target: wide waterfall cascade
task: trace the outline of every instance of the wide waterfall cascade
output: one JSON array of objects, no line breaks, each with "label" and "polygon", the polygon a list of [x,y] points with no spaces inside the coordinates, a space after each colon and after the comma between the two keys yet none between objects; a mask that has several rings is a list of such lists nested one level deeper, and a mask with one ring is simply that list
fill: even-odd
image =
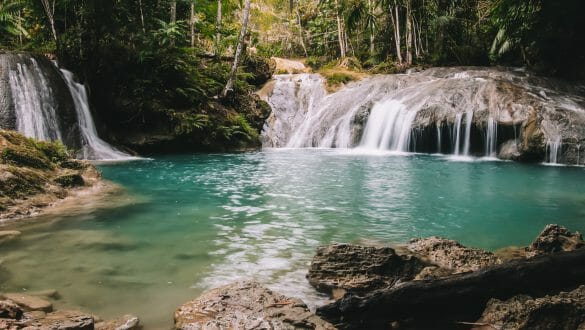
[{"label": "wide waterfall cascade", "polygon": [[26,136],[41,140],[62,140],[61,130],[60,129],[55,107],[55,97],[48,78],[34,58],[30,58],[30,63],[17,63],[15,69],[8,72],[11,91],[15,109],[16,121],[16,130]]},{"label": "wide waterfall cascade", "polygon": [[317,74],[277,75],[265,97],[273,111],[265,126],[262,136],[264,148],[355,148],[379,151],[430,153],[440,153],[466,157],[479,157],[566,163],[576,163],[581,156],[579,147],[585,142],[585,88],[550,79],[533,76],[529,72],[502,68],[432,68],[425,71],[392,75],[376,75],[349,84],[334,92],[328,93],[325,88],[325,79]]},{"label": "wide waterfall cascade", "polygon": [[84,85],[79,83],[74,80],[74,74],[68,70],[60,69],[71,92],[75,105],[79,127],[82,139],[82,146],[81,151],[83,159],[100,160],[127,160],[135,158],[114,148],[106,142],[99,138],[90,110],[87,91]]}]

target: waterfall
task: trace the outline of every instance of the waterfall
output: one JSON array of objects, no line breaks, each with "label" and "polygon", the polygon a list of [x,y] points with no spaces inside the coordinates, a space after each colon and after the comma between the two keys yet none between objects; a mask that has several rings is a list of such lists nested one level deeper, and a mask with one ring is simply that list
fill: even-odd
[{"label": "waterfall", "polygon": [[453,149],[456,156],[460,155],[460,135],[461,131],[462,113],[457,113],[455,119],[454,129],[453,136],[455,136],[455,140]]},{"label": "waterfall", "polygon": [[102,160],[126,160],[134,158],[127,154],[117,150],[99,137],[90,111],[87,93],[85,86],[74,81],[74,76],[72,72],[64,69],[60,69],[70,90],[71,94],[73,98],[77,114],[78,123],[82,140],[82,146],[81,151],[83,159]]},{"label": "waterfall", "polygon": [[437,122],[436,126],[437,134],[437,153],[441,153],[442,151],[442,124],[441,122]]},{"label": "waterfall", "polygon": [[30,64],[25,62],[16,64],[16,68],[8,72],[10,87],[15,109],[16,121],[16,130],[25,135],[40,140],[45,140],[49,141],[62,140],[61,132],[57,118],[55,100],[54,94],[48,79],[36,60],[30,57]]},{"label": "waterfall", "polygon": [[487,122],[486,137],[486,143],[485,150],[486,152],[485,157],[495,157],[497,152],[497,123],[493,117],[489,117]]},{"label": "waterfall", "polygon": [[548,140],[546,144],[547,154],[547,163],[550,164],[559,164],[559,157],[561,153],[562,149],[562,144],[561,137],[559,136],[553,140]]},{"label": "waterfall", "polygon": [[372,108],[363,137],[360,147],[365,149],[374,150],[385,150],[401,152],[408,152],[410,141],[412,124],[416,115],[416,111],[409,111],[402,102],[393,99],[378,103]]}]

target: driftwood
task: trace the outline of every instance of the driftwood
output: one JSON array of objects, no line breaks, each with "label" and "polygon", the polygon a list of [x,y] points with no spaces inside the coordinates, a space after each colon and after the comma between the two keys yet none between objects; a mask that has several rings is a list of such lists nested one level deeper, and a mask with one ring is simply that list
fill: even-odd
[{"label": "driftwood", "polygon": [[318,315],[341,328],[350,329],[370,329],[379,328],[388,329],[392,321],[408,320],[405,323],[420,322],[428,324],[451,324],[453,329],[456,322],[473,322],[478,319],[490,298],[507,299],[519,294],[538,296],[566,289],[572,289],[581,284],[585,284],[585,248],[574,251],[545,255],[531,259],[517,260],[483,269],[475,272],[456,275],[443,279],[408,282],[397,287],[378,290],[361,297],[349,294],[335,303],[321,307],[317,311]]}]

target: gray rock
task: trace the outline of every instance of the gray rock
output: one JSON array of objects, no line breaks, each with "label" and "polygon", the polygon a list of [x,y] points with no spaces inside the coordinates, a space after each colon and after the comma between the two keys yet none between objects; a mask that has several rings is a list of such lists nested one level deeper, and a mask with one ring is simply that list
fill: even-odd
[{"label": "gray rock", "polygon": [[490,300],[482,316],[476,323],[482,325],[486,329],[514,329],[518,330],[527,329],[585,329],[585,286],[582,286],[570,292],[562,292],[557,295],[538,298],[532,298],[528,296],[516,296],[506,301],[502,301],[495,299]]},{"label": "gray rock", "polygon": [[330,294],[336,289],[342,289],[348,292],[357,293],[363,293],[384,287],[390,287],[400,281],[412,280],[426,265],[417,258],[409,256],[399,256],[394,249],[387,247],[371,247],[346,244],[335,244],[318,248],[316,254],[313,259],[307,276],[308,282],[318,290]]},{"label": "gray rock", "polygon": [[133,315],[125,315],[115,320],[96,323],[95,328],[97,330],[136,330],[141,329],[140,322],[139,318]]},{"label": "gray rock", "polygon": [[325,329],[335,329],[332,325],[324,321],[309,311],[306,305],[298,299],[290,298],[272,291],[255,282],[238,282],[209,291],[198,298],[179,307],[174,316],[175,328],[181,330],[208,329]]},{"label": "gray rock", "polygon": [[571,233],[567,228],[554,224],[549,224],[545,228],[526,250],[526,257],[532,257],[543,254],[574,250],[585,246],[585,240],[584,242],[582,236],[579,232]]},{"label": "gray rock", "polygon": [[408,250],[436,265],[442,268],[450,270],[453,273],[461,273],[475,271],[485,267],[503,263],[497,256],[490,252],[479,249],[465,247],[456,241],[438,237],[429,237],[427,238],[420,238],[412,239],[407,246]]}]

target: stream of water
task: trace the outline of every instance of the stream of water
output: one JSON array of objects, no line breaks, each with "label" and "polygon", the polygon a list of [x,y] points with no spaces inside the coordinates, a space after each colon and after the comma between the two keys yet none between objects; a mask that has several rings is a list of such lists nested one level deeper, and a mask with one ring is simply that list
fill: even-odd
[{"label": "stream of water", "polygon": [[112,199],[119,206],[106,208],[88,205],[83,212],[51,217],[16,229],[23,232],[21,239],[12,245],[1,245],[0,292],[57,289],[63,298],[55,302],[57,308],[77,308],[108,318],[130,313],[138,315],[148,329],[171,328],[174,308],[196,297],[204,290],[242,278],[255,279],[283,293],[299,297],[314,306],[325,301],[309,287],[304,277],[316,246],[335,242],[350,242],[384,244],[404,243],[412,237],[438,235],[458,240],[467,245],[493,250],[512,245],[527,245],[547,223],[558,223],[574,230],[585,231],[585,189],[583,168],[526,165],[509,162],[479,160],[459,162],[440,156],[418,155],[397,156],[390,153],[365,154],[358,151],[322,149],[284,149],[240,154],[212,154],[169,156],[149,160],[100,166],[106,178],[122,185],[127,192]]}]

